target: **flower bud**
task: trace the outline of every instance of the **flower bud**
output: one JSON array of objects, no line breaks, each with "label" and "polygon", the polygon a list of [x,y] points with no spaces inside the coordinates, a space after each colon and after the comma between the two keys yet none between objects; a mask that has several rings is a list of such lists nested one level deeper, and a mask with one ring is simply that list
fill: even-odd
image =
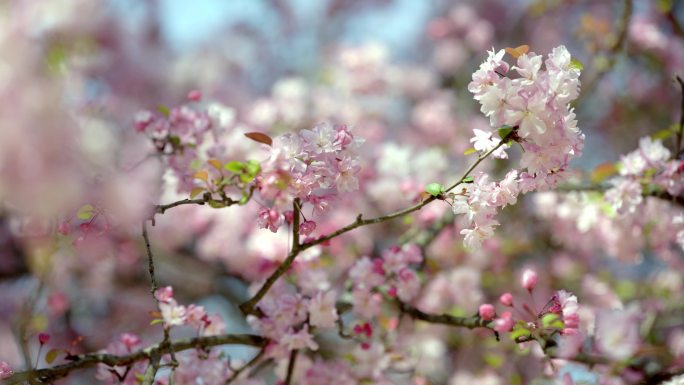
[{"label": "flower bud", "polygon": [[512,307],[513,305],[513,298],[512,294],[507,292],[507,293],[502,294],[499,299],[499,302],[504,306],[508,307]]},{"label": "flower bud", "polygon": [[489,304],[481,304],[479,308],[479,315],[483,320],[488,321],[493,319],[496,313],[496,311],[493,305]]},{"label": "flower bud", "polygon": [[49,342],[50,338],[50,335],[46,333],[40,333],[38,336],[39,342],[42,346],[43,345]]},{"label": "flower bud", "polygon": [[537,284],[538,282],[538,276],[536,272],[530,269],[526,269],[523,273],[522,278],[522,286],[529,291],[532,291]]}]

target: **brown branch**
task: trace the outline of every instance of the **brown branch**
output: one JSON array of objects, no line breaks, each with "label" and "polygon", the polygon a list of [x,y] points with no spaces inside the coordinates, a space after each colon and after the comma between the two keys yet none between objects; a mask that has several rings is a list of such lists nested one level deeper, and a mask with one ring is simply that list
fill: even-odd
[{"label": "brown branch", "polygon": [[491,321],[486,321],[478,316],[468,317],[458,317],[445,314],[434,314],[426,313],[402,302],[398,302],[401,313],[406,314],[416,319],[431,323],[440,324],[456,327],[461,327],[470,329],[481,328],[485,328],[493,330],[490,325]]},{"label": "brown branch", "polygon": [[197,348],[199,349],[222,345],[243,345],[259,347],[265,346],[268,340],[260,336],[247,334],[227,334],[215,336],[209,336],[178,340],[172,343],[166,344],[162,343],[150,346],[142,350],[126,355],[115,355],[104,353],[94,353],[81,355],[73,357],[71,362],[53,367],[16,373],[4,380],[6,385],[13,385],[25,382],[38,383],[51,383],[68,375],[71,371],[89,368],[99,364],[104,364],[111,367],[120,366],[128,366],[139,361],[148,360],[155,355],[161,356],[172,351],[177,352]]}]

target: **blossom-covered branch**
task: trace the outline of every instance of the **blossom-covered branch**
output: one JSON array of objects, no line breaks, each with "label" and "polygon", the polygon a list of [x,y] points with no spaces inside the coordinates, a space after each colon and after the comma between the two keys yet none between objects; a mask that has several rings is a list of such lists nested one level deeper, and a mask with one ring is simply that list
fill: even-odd
[{"label": "blossom-covered branch", "polygon": [[18,372],[4,380],[6,384],[13,385],[25,382],[38,383],[51,383],[66,376],[73,371],[92,367],[98,364],[104,364],[111,367],[125,367],[139,361],[149,360],[152,356],[168,354],[172,351],[178,352],[190,349],[203,349],[223,345],[243,345],[261,347],[268,341],[259,335],[241,334],[223,334],[225,335],[207,336],[178,340],[167,344],[159,343],[126,355],[116,355],[104,353],[94,353],[68,357],[69,363],[59,365],[49,368]]}]

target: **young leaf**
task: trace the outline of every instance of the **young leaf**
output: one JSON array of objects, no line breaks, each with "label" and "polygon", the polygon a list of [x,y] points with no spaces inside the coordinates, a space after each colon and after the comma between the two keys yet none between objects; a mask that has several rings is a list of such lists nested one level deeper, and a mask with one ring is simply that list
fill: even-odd
[{"label": "young leaf", "polygon": [[271,146],[272,144],[272,138],[269,136],[263,133],[259,132],[250,132],[243,134],[247,137],[255,141]]},{"label": "young leaf", "polygon": [[84,204],[86,205],[81,206],[78,211],[77,213],[77,217],[82,220],[88,220],[92,218],[94,214],[94,210],[95,210],[93,206],[89,204]]},{"label": "young leaf", "polygon": [[194,199],[197,195],[201,194],[205,189],[201,187],[196,187],[198,188],[193,188],[190,193],[190,199]]},{"label": "young leaf", "polygon": [[212,200],[211,199],[208,203],[210,207],[215,208],[222,208],[226,207],[225,204],[222,203],[218,201]]},{"label": "young leaf", "polygon": [[572,68],[578,70],[583,70],[584,66],[582,62],[575,58],[573,58],[571,59],[570,68]]},{"label": "young leaf", "polygon": [[210,159],[206,162],[218,170],[220,170],[222,169],[222,165],[221,162],[216,159]]},{"label": "young leaf", "polygon": [[497,129],[500,138],[503,139],[507,137],[514,129],[514,127],[506,125],[505,125]]},{"label": "young leaf", "polygon": [[202,180],[206,182],[208,181],[208,172],[204,170],[203,170],[196,172],[193,176],[193,178]]},{"label": "young leaf", "polygon": [[249,160],[246,164],[247,173],[252,176],[256,176],[261,170],[261,167],[259,162],[254,160]]},{"label": "young leaf", "polygon": [[435,197],[440,195],[444,190],[444,186],[438,183],[431,183],[425,186],[425,191],[431,195]]},{"label": "young leaf", "polygon": [[527,53],[529,50],[529,45],[521,45],[519,46],[514,48],[508,47],[505,48],[506,53],[510,54],[512,57],[517,59],[520,56]]},{"label": "young leaf", "polygon": [[469,176],[465,177],[462,181],[462,183],[473,183],[474,179],[472,176]]},{"label": "young leaf", "polygon": [[468,149],[464,151],[463,155],[469,155],[477,152],[477,150],[473,148],[468,148]]},{"label": "young leaf", "polygon": [[169,117],[170,113],[170,109],[166,106],[162,104],[159,104],[156,109],[166,117]]},{"label": "young leaf", "polygon": [[245,167],[246,167],[244,163],[237,161],[230,161],[224,165],[224,168],[228,170],[229,171],[240,174],[244,171]]},{"label": "young leaf", "polygon": [[45,358],[46,363],[51,364],[52,364],[57,357],[57,356],[61,351],[61,349],[59,349],[53,348],[46,353]]},{"label": "young leaf", "polygon": [[591,174],[591,179],[593,183],[599,183],[612,176],[616,174],[618,170],[615,164],[611,163],[605,163],[601,164],[594,169]]},{"label": "young leaf", "polygon": [[155,318],[157,319],[153,319],[150,323],[150,325],[154,325],[159,324],[163,322],[163,319],[159,318]]}]

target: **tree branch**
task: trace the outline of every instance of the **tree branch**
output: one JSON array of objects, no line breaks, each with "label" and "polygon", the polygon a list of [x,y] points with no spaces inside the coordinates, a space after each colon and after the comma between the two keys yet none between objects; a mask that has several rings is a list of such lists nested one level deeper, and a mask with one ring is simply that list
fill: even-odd
[{"label": "tree branch", "polygon": [[50,383],[60,378],[67,376],[71,371],[89,368],[101,363],[111,367],[118,366],[127,366],[139,361],[148,360],[155,355],[161,356],[172,351],[176,352],[198,348],[208,348],[220,345],[243,345],[259,347],[265,346],[269,340],[257,335],[243,334],[225,334],[227,335],[209,336],[178,340],[172,343],[166,344],[162,343],[150,346],[142,350],[126,355],[115,355],[104,353],[94,353],[81,355],[70,358],[72,362],[49,368],[19,372],[4,380],[6,385],[13,385],[25,382],[40,383]]},{"label": "tree branch", "polygon": [[682,143],[682,139],[684,136],[684,82],[679,75],[675,74],[675,79],[679,84],[681,91],[682,95],[681,102],[680,115],[679,130],[676,136],[675,158],[679,159],[679,156],[683,150],[681,147]]}]

